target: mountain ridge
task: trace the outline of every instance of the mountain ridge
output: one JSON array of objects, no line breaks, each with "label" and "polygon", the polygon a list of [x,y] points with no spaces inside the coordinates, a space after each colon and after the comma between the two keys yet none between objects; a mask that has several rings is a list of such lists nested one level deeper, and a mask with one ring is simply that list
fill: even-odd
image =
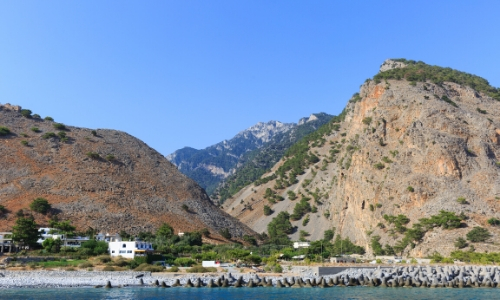
[{"label": "mountain ridge", "polygon": [[[26,210],[33,199],[40,197],[46,198],[53,207],[53,213],[59,212],[58,217],[71,220],[78,230],[93,228],[109,232],[124,230],[133,234],[143,231],[153,231],[165,222],[173,226],[176,232],[199,230],[206,228],[215,235],[224,228],[229,228],[235,238],[247,234],[253,234],[251,230],[214,206],[205,192],[193,181],[178,171],[176,167],[155,150],[136,138],[124,132],[105,129],[94,130],[64,125],[29,114],[19,106],[0,105],[0,124],[9,130],[8,134],[0,136],[0,197],[0,204],[7,208],[7,213],[1,216],[5,219],[0,224],[0,230],[8,230],[15,220],[17,211]],[[46,215],[35,214],[38,223],[46,225],[48,220]]]},{"label": "mountain ridge", "polygon": [[[298,126],[296,123],[283,123],[279,121],[270,121],[266,122],[259,122],[246,129],[239,132],[232,138],[198,150],[190,147],[185,147],[174,152],[166,156],[168,160],[175,164],[182,173],[193,179],[197,182],[210,194],[214,192],[222,181],[233,174],[241,163],[241,159],[248,153],[261,148],[271,141],[274,136],[282,134]],[[304,124],[309,123],[322,122],[324,113],[319,113],[322,119],[320,121],[313,113],[310,117],[300,119]]]},{"label": "mountain ridge", "polygon": [[[486,80],[474,75],[410,60],[397,59],[384,62],[380,73],[364,83],[348,102],[341,118],[335,118],[312,138],[296,145],[267,173],[257,183],[251,184],[226,201],[224,209],[258,232],[265,232],[269,223],[281,212],[287,212],[295,228],[290,236],[294,240],[304,239],[321,240],[324,230],[333,229],[340,237],[347,237],[371,252],[383,253],[376,246],[381,244],[409,255],[419,257],[432,255],[434,250],[446,255],[455,249],[454,242],[476,226],[483,226],[491,232],[494,240],[500,233],[497,227],[489,225],[488,219],[500,217],[500,114],[499,89],[490,86]],[[460,226],[454,230],[428,223],[443,216],[440,210],[449,215],[445,218],[458,218]],[[499,247],[491,243],[478,243],[473,246],[479,251],[498,251]],[[263,207],[268,205],[267,216]]]}]

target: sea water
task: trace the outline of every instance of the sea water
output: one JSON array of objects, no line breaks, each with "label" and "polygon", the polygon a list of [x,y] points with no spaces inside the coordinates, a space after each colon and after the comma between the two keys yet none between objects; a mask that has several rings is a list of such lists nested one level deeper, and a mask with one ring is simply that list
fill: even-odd
[{"label": "sea water", "polygon": [[176,299],[183,300],[242,299],[274,299],[279,300],[328,299],[357,299],[361,300],[384,299],[396,300],[401,299],[407,300],[414,299],[420,300],[427,299],[431,300],[446,299],[500,299],[500,289],[492,288],[467,288],[463,289],[453,288],[403,288],[357,287],[336,287],[323,289],[319,288],[302,288],[298,289],[288,288],[184,288],[152,288],[127,287],[123,288],[101,289],[91,288],[27,289],[0,289],[0,299],[69,299],[73,300],[84,299]]}]

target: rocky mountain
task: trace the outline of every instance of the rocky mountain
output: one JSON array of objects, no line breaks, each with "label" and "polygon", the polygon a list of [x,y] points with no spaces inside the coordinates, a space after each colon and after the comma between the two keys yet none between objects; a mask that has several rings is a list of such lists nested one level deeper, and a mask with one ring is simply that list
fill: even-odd
[{"label": "rocky mountain", "polygon": [[286,150],[306,135],[309,134],[328,122],[333,117],[325,113],[319,113],[317,114],[312,114],[307,118],[301,118],[297,124],[289,130],[276,134],[265,144],[261,147],[252,151],[247,152],[242,155],[232,173],[220,183],[218,187],[211,195],[212,200],[217,201],[221,204],[228,198],[236,193],[242,188],[258,179],[281,159]]},{"label": "rocky mountain", "polygon": [[[1,214],[0,230],[9,230],[15,221],[18,211],[29,209],[29,205],[35,198],[42,197],[48,200],[53,208],[52,213],[59,213],[59,219],[69,219],[81,230],[92,228],[109,232],[123,230],[135,234],[142,231],[153,231],[164,222],[171,224],[176,231],[191,231],[206,228],[216,235],[222,228],[228,228],[235,237],[240,237],[245,234],[253,234],[250,229],[212,204],[207,194],[195,182],[178,171],[176,167],[156,151],[141,141],[123,132],[102,129],[94,130],[68,126],[43,119],[27,110],[9,104],[0,106],[0,204],[7,210]],[[46,226],[48,217],[35,213],[37,222]]]},{"label": "rocky mountain", "polygon": [[[260,122],[253,126],[240,132],[230,140],[225,140],[221,142],[203,149],[199,150],[188,147],[178,150],[167,156],[167,159],[177,166],[182,173],[193,179],[210,194],[219,186],[220,182],[235,172],[236,168],[244,163],[244,157],[251,152],[261,148],[274,141],[276,136],[280,136],[297,127],[296,123],[282,123],[278,121],[271,121],[266,123]],[[315,129],[319,126],[325,123],[328,119],[326,114],[321,113],[316,115],[314,114],[307,118],[300,119],[304,127],[310,127]]]},{"label": "rocky mountain", "polygon": [[347,237],[371,253],[383,253],[385,248],[416,257],[429,256],[435,251],[445,255],[456,249],[454,243],[476,227],[486,228],[493,236],[486,242],[469,243],[478,251],[500,251],[500,247],[495,243],[500,235],[500,229],[495,225],[500,223],[500,191],[500,90],[489,85],[487,81],[477,76],[420,62],[398,59],[384,62],[379,73],[362,85],[359,92],[350,99],[343,113],[290,148],[285,155],[269,172],[225,202],[224,209],[257,232],[266,232],[268,224],[281,212],[288,212],[279,219],[289,218],[296,229],[290,236],[293,240],[303,239],[316,240],[321,239],[325,230],[332,229],[337,236]]}]

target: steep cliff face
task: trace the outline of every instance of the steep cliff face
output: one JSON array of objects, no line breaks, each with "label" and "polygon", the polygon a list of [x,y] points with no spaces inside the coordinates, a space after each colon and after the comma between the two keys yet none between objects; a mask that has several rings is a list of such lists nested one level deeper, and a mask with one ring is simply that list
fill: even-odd
[{"label": "steep cliff face", "polygon": [[[204,191],[195,182],[179,172],[176,167],[157,152],[141,141],[123,132],[100,129],[93,132],[89,129],[66,126],[64,130],[55,129],[56,123],[38,118],[24,118],[19,111],[8,105],[0,105],[0,125],[8,128],[11,133],[0,137],[0,203],[9,211],[1,216],[0,230],[9,230],[16,219],[15,213],[21,209],[27,209],[32,200],[38,197],[44,197],[51,203],[54,210],[60,212],[59,218],[71,220],[81,230],[85,230],[89,227],[110,232],[122,230],[132,233],[154,230],[165,221],[170,224],[178,231],[190,231],[207,228],[216,234],[221,228],[229,228],[235,236],[253,233],[250,229],[214,206]],[[35,213],[37,220],[43,225],[48,219]]]},{"label": "steep cliff face", "polygon": [[[225,210],[258,232],[266,231],[266,226],[279,211],[292,212],[302,196],[310,198],[309,203],[317,208],[317,213],[308,212],[310,220],[304,227],[303,218],[291,223],[310,233],[309,239],[314,240],[322,238],[323,231],[335,227],[337,233],[354,241],[370,251],[370,236],[378,235],[382,244],[394,245],[403,238],[403,234],[395,232],[393,226],[383,219],[384,215],[404,215],[409,218],[408,229],[422,218],[439,214],[440,209],[468,216],[461,228],[450,230],[435,228],[426,232],[422,239],[406,249],[408,255],[425,256],[436,251],[448,255],[454,248],[453,244],[457,237],[464,237],[475,226],[484,226],[492,232],[494,241],[500,234],[498,228],[487,225],[487,220],[493,217],[500,218],[500,102],[491,97],[489,93],[474,89],[469,86],[452,82],[408,81],[403,79],[399,80],[368,80],[346,106],[345,120],[323,137],[324,143],[309,143],[309,152],[319,158],[318,162],[309,165],[302,174],[297,176],[297,183],[289,186],[280,183],[280,176],[258,186],[250,185],[225,203]],[[474,247],[480,251],[499,251],[500,247],[492,243],[477,243]],[[272,204],[264,198],[267,189],[283,197],[283,201]],[[406,64],[392,61],[383,65],[382,71],[390,71],[396,68],[405,68]],[[284,165],[289,157],[278,163],[267,176],[279,173],[279,167]],[[269,205],[275,212],[269,216],[263,216],[263,205]],[[288,191],[292,191],[299,197],[291,201]],[[298,233],[293,233],[292,239],[298,239]]]}]

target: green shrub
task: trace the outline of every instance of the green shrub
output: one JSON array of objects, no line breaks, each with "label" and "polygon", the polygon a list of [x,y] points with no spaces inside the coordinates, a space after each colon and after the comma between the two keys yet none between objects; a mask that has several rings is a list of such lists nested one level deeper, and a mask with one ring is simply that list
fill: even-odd
[{"label": "green shrub", "polygon": [[107,263],[111,261],[111,257],[108,255],[101,255],[97,257],[97,260],[101,263]]},{"label": "green shrub", "polygon": [[272,211],[270,207],[266,205],[265,204],[263,209],[264,211],[264,215],[267,216],[271,215],[273,211]]},{"label": "green shrub", "polygon": [[56,134],[52,132],[49,132],[45,133],[43,136],[42,134],[42,138],[47,139],[56,137]]},{"label": "green shrub", "polygon": [[115,160],[115,156],[111,154],[109,154],[106,156],[106,160],[110,161],[114,161]]},{"label": "green shrub", "polygon": [[374,205],[372,204],[370,204],[369,207],[370,211],[372,211],[372,213],[375,209]]},{"label": "green shrub", "polygon": [[374,168],[378,169],[379,170],[386,168],[384,167],[386,166],[382,163],[380,162],[376,164],[374,164]]},{"label": "green shrub", "polygon": [[454,244],[455,247],[459,249],[465,248],[468,244],[465,239],[461,238],[463,237],[458,237]]},{"label": "green shrub", "polygon": [[40,132],[40,129],[37,127],[31,127],[30,130],[36,133]]},{"label": "green shrub", "polygon": [[377,208],[381,208],[382,206],[382,204],[381,203],[377,203],[376,206]]},{"label": "green shrub", "polygon": [[100,155],[98,153],[94,152],[88,152],[86,153],[87,157],[88,157],[94,160],[96,160],[100,158]]},{"label": "green shrub", "polygon": [[179,268],[176,266],[173,266],[165,271],[169,272],[179,272]]},{"label": "green shrub", "polygon": [[44,119],[44,120],[49,121],[54,121],[54,119],[52,117],[48,116],[47,115]]},{"label": "green shrub", "polygon": [[91,133],[93,136],[97,136],[97,131],[96,130],[92,130]]},{"label": "green shrub", "polygon": [[23,140],[22,139],[21,144],[24,146],[28,146],[29,145],[28,142],[29,141]]},{"label": "green shrub", "polygon": [[85,262],[80,264],[77,266],[80,268],[92,268],[93,266],[93,264],[89,262]]},{"label": "green shrub", "polygon": [[214,267],[206,267],[198,266],[194,266],[186,270],[186,272],[191,273],[207,273],[211,272],[212,273],[217,272],[217,269]]},{"label": "green shrub", "polygon": [[407,189],[409,192],[414,192],[414,188],[412,186],[408,186]]},{"label": "green shrub", "polygon": [[467,204],[466,198],[462,197],[458,197],[456,201],[460,204]]},{"label": "green shrub", "polygon": [[474,243],[477,242],[484,242],[491,238],[492,236],[488,230],[482,227],[477,226],[472,229],[472,230],[468,232],[466,236],[468,240]]},{"label": "green shrub", "polygon": [[115,268],[111,266],[107,266],[103,268],[103,271],[115,271]]},{"label": "green shrub", "polygon": [[192,266],[196,264],[196,262],[190,258],[183,257],[179,257],[174,260],[174,264],[177,266],[181,266],[188,267]]},{"label": "green shrub", "polygon": [[500,224],[500,220],[497,218],[493,218],[495,217],[488,219],[488,221],[487,221],[489,225],[494,226],[499,226]]},{"label": "green shrub", "polygon": [[5,136],[10,134],[11,133],[10,129],[4,126],[0,126],[0,136]]},{"label": "green shrub", "polygon": [[146,263],[142,263],[144,264],[141,264],[133,270],[138,271],[155,272],[160,272],[165,271],[165,268],[163,266],[159,266],[151,265]]},{"label": "green shrub", "polygon": [[27,118],[31,118],[32,111],[28,109],[22,109],[20,112],[23,117]]},{"label": "green shrub", "polygon": [[64,124],[60,123],[54,123],[53,126],[55,129],[62,130],[66,130],[66,126]]},{"label": "green shrub", "polygon": [[370,117],[366,117],[362,120],[363,124],[368,125],[370,125],[372,121],[372,118]]},{"label": "green shrub", "polygon": [[386,163],[390,163],[394,162],[391,160],[386,156],[382,158],[382,161]]},{"label": "green shrub", "polygon": [[302,223],[303,226],[307,226],[308,222],[309,224],[310,218],[308,214],[304,219]]},{"label": "green shrub", "polygon": [[483,114],[487,114],[487,111],[485,110],[483,110],[478,107],[477,110],[479,113]]},{"label": "green shrub", "polygon": [[38,114],[33,114],[33,116],[32,117],[36,119],[41,119],[41,116]]},{"label": "green shrub", "polygon": [[295,193],[293,191],[289,190],[288,192],[287,190],[287,194],[290,200],[292,200],[292,201],[296,199],[297,197]]}]

